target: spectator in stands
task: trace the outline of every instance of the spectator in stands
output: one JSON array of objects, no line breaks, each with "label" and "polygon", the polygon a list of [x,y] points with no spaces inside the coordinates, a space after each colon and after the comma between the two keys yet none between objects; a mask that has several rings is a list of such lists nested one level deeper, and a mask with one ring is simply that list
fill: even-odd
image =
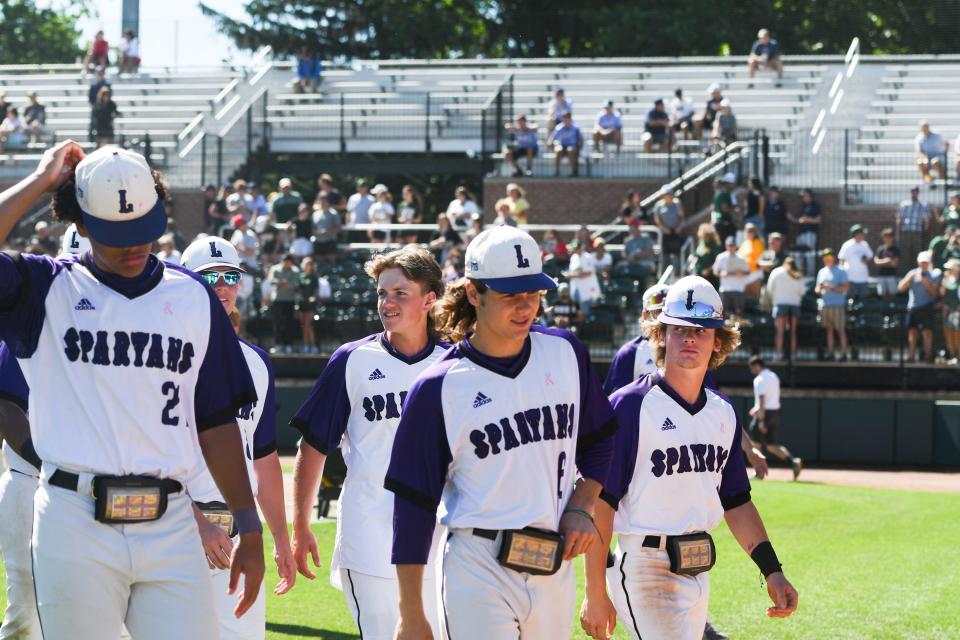
[{"label": "spectator in stands", "polygon": [[285,254],[282,262],[271,267],[268,276],[268,280],[272,287],[272,294],[271,313],[276,343],[270,353],[292,353],[294,338],[293,329],[295,308],[299,283],[299,270],[295,265],[295,257],[291,254]]},{"label": "spectator in stands", "polygon": [[920,186],[914,186],[910,192],[910,199],[901,202],[896,213],[896,221],[897,243],[900,247],[903,254],[909,256],[916,255],[926,246],[923,240],[931,221],[933,215],[929,206],[919,199]]},{"label": "spectator in stands", "polygon": [[758,298],[762,284],[764,273],[760,268],[759,261],[765,250],[765,246],[755,225],[747,223],[744,228],[744,239],[739,247],[738,253],[748,263],[749,273],[746,280],[746,293],[753,298]]},{"label": "spectator in stands", "polygon": [[575,237],[576,242],[583,245],[585,251],[592,252],[593,244],[593,238],[590,231],[586,225],[581,225],[577,231]]},{"label": "spectator in stands", "polygon": [[901,293],[908,291],[907,317],[908,337],[908,361],[916,362],[918,333],[922,337],[923,351],[923,361],[931,362],[933,357],[932,344],[933,335],[932,330],[935,323],[934,312],[935,302],[940,289],[941,271],[931,267],[931,256],[929,251],[922,251],[917,254],[917,267],[909,271],[899,282],[898,289]]},{"label": "spectator in stands", "polygon": [[518,224],[511,211],[510,204],[503,199],[501,199],[497,204],[496,216],[493,223],[495,226],[500,225],[504,225],[513,227],[517,227]]},{"label": "spectator in stands", "polygon": [[696,126],[694,122],[695,110],[692,100],[683,96],[682,88],[675,89],[675,96],[671,101],[669,106],[670,118],[670,126],[676,134],[682,132],[684,139],[689,139],[695,135]]},{"label": "spectator in stands", "polygon": [[796,240],[794,244],[795,248],[806,252],[804,269],[804,273],[813,273],[816,266],[816,253],[818,246],[818,235],[822,217],[821,207],[814,197],[812,190],[806,189],[801,191],[802,203],[801,211],[797,221],[799,226]]},{"label": "spectator in stands", "polygon": [[784,238],[782,234],[775,232],[768,236],[768,245],[761,255],[757,263],[764,275],[763,279],[765,283],[768,282],[773,270],[783,265],[787,257],[784,247]]},{"label": "spectator in stands", "polygon": [[571,289],[571,296],[574,301],[578,302],[587,320],[592,320],[591,310],[593,303],[602,295],[593,254],[587,250],[589,245],[579,241],[573,244],[573,250],[567,271],[562,274],[570,281]]},{"label": "spectator in stands", "polygon": [[932,131],[928,121],[923,120],[919,123],[920,131],[915,138],[914,143],[918,168],[925,182],[930,182],[935,178],[931,173],[931,169],[935,170],[943,180],[946,176],[945,170],[947,143],[941,134]]},{"label": "spectator in stands", "polygon": [[627,224],[631,226],[639,226],[651,222],[649,214],[641,205],[642,197],[638,191],[631,190],[628,191],[621,207],[621,224]]},{"label": "spectator in stands", "polygon": [[[292,238],[289,244],[289,252],[299,259],[314,254],[315,250],[313,235],[314,222],[311,218],[310,207],[304,202],[298,208],[297,217],[289,223],[288,230],[292,230]],[[314,215],[320,214],[322,216],[325,210],[322,204],[317,203]]]},{"label": "spectator in stands", "polygon": [[605,152],[605,144],[610,143],[615,144],[617,154],[619,154],[623,139],[622,130],[623,126],[620,112],[614,108],[614,100],[607,100],[604,104],[602,109],[597,114],[593,130],[593,140],[594,150],[599,153]]},{"label": "spectator in stands", "polygon": [[[538,153],[538,131],[536,126],[528,126],[526,115],[522,114],[517,117],[516,124],[510,123],[505,124],[506,130],[512,134],[512,141],[504,147],[504,158],[513,168],[513,175],[517,177],[525,174],[518,165],[518,157],[526,157],[526,169],[525,173],[528,176],[532,175],[532,167],[533,159]],[[553,125],[546,130],[552,131]]]},{"label": "spectator in stands", "polygon": [[747,184],[746,203],[746,210],[744,213],[744,223],[754,223],[763,234],[767,233],[764,222],[764,210],[766,203],[766,198],[762,181],[756,176],[751,176],[748,180]]},{"label": "spectator in stands", "polygon": [[716,229],[712,224],[703,223],[698,226],[697,237],[697,245],[691,258],[693,263],[692,270],[696,274],[709,280],[716,287],[720,283],[713,269],[716,259],[723,251]]},{"label": "spectator in stands", "polygon": [[437,230],[432,234],[428,245],[437,260],[441,265],[445,263],[450,249],[463,244],[463,240],[459,233],[453,228],[446,213],[441,213],[437,215]]},{"label": "spectator in stands", "polygon": [[324,195],[328,194],[336,189],[333,178],[329,173],[323,173],[317,177],[317,189],[318,189],[315,200],[321,196],[319,195]]},{"label": "spectator in stands", "polygon": [[258,184],[254,182],[249,182],[248,187],[252,202],[251,211],[251,217],[253,221],[262,216],[268,215],[270,211],[266,197],[262,192]]},{"label": "spectator in stands", "polygon": [[254,201],[252,196],[248,191],[248,184],[244,179],[239,179],[233,182],[233,192],[226,198],[226,207],[233,219],[238,214],[243,216],[244,220],[251,222],[253,218]]},{"label": "spectator in stands", "polygon": [[562,283],[558,286],[557,293],[557,297],[553,304],[545,309],[547,322],[549,326],[557,327],[575,331],[584,319],[584,315],[579,305],[571,296],[569,283]]},{"label": "spectator in stands", "polygon": [[101,30],[96,32],[94,39],[89,46],[84,61],[84,66],[87,71],[97,67],[105,69],[109,66],[109,44],[104,37],[104,32]]},{"label": "spectator in stands", "polygon": [[506,204],[509,208],[511,216],[515,220],[517,224],[524,225],[528,224],[528,217],[530,208],[530,204],[525,197],[526,193],[517,183],[509,183],[506,188],[506,197],[497,201],[496,208],[499,213],[501,204]]},{"label": "spectator in stands", "polygon": [[447,259],[442,268],[442,275],[444,282],[453,282],[463,277],[465,269],[462,246],[452,247],[448,254]]},{"label": "spectator in stands", "polygon": [[0,122],[0,153],[9,149],[19,149],[23,148],[25,141],[25,129],[24,124],[19,115],[17,107],[12,107],[7,110],[5,117]]},{"label": "spectator in stands", "polygon": [[279,256],[287,250],[286,240],[289,236],[289,233],[278,228],[273,219],[272,214],[268,213],[257,217],[251,226],[259,238],[261,259],[264,264],[272,264],[276,262]]},{"label": "spectator in stands", "polygon": [[952,224],[956,227],[960,227],[960,192],[953,192],[950,196],[949,204],[944,210],[940,218],[940,222],[946,226]]},{"label": "spectator in stands", "polygon": [[14,106],[13,104],[7,101],[5,92],[0,91],[0,119],[6,115],[10,108]]},{"label": "spectator in stands", "polygon": [[203,206],[204,228],[206,232],[211,235],[219,235],[220,228],[229,221],[229,215],[226,209],[225,198],[222,196],[218,196],[216,187],[211,184],[204,187],[204,202]]},{"label": "spectator in stands", "polygon": [[365,179],[359,179],[356,183],[356,192],[347,200],[347,209],[350,218],[346,221],[348,225],[364,224],[368,224],[370,220],[368,212],[371,205],[375,202],[375,198],[369,193],[369,185]]},{"label": "spectator in stands", "polygon": [[471,218],[473,214],[481,213],[479,208],[473,196],[465,186],[461,185],[456,188],[454,198],[448,205],[446,212],[447,217],[453,228],[459,231],[466,230],[470,225]]},{"label": "spectator in stands", "polygon": [[776,71],[778,80],[777,85],[779,87],[783,76],[783,65],[780,56],[780,50],[778,42],[770,37],[770,32],[766,29],[759,29],[757,36],[757,41],[753,44],[748,60],[748,73],[751,80],[755,75],[757,68],[771,69]]},{"label": "spectator in stands", "polygon": [[118,73],[137,74],[141,62],[140,53],[140,45],[139,40],[132,29],[126,29],[123,33],[123,38],[119,46]]},{"label": "spectator in stands", "polygon": [[296,217],[300,206],[304,202],[303,198],[299,192],[293,190],[293,184],[290,178],[284,177],[279,180],[278,185],[279,191],[270,198],[268,207],[275,221],[282,224],[288,223]]},{"label": "spectator in stands", "polygon": [[897,272],[900,256],[900,249],[896,246],[894,230],[890,228],[884,228],[881,232],[882,245],[878,249],[873,261],[877,268],[878,282],[880,294],[885,301],[892,301],[897,293],[898,285]]},{"label": "spectator in stands", "polygon": [[549,105],[546,121],[546,131],[550,132],[562,124],[564,116],[569,115],[572,117],[572,102],[565,97],[565,92],[563,88],[559,88],[555,90],[554,99]]},{"label": "spectator in stands", "polygon": [[386,185],[382,184],[377,184],[371,191],[372,195],[376,198],[376,202],[371,206],[368,212],[370,217],[371,224],[384,228],[386,230],[368,230],[368,236],[371,242],[380,242],[389,241],[390,237],[389,227],[392,225],[395,209],[392,203],[392,195]]},{"label": "spectator in stands", "polygon": [[300,271],[297,278],[296,305],[296,310],[299,316],[301,329],[302,341],[301,353],[310,354],[319,353],[314,332],[313,321],[319,305],[319,292],[320,284],[313,257],[308,256],[303,258],[300,264]]},{"label": "spectator in stands", "polygon": [[661,250],[665,258],[676,267],[679,267],[679,254],[685,238],[683,231],[685,223],[685,213],[681,202],[675,198],[673,191],[668,189],[664,191],[662,197],[653,207],[654,222],[662,232],[662,245]]},{"label": "spectator in stands", "polygon": [[233,216],[231,221],[235,229],[231,237],[230,241],[237,250],[241,261],[249,273],[258,273],[259,240],[256,234],[249,226],[246,220],[242,214],[238,213]]},{"label": "spectator in stands", "polygon": [[624,242],[624,258],[628,263],[640,266],[645,277],[656,274],[657,270],[657,266],[655,254],[655,241],[651,238],[649,234],[641,232],[639,226],[631,226],[628,239]]},{"label": "spectator in stands", "polygon": [[958,181],[960,181],[960,135],[959,133],[954,143],[955,156],[957,159],[956,168],[956,172]]},{"label": "spectator in stands", "polygon": [[24,110],[24,119],[25,123],[24,127],[28,140],[35,142],[40,142],[42,136],[45,132],[46,118],[46,113],[45,106],[38,101],[38,95],[35,91],[29,95],[29,103]]},{"label": "spectator in stands", "polygon": [[795,356],[797,352],[797,327],[801,309],[801,303],[806,290],[803,275],[797,267],[795,260],[792,256],[788,256],[783,261],[782,265],[776,266],[771,272],[766,286],[772,305],[772,313],[775,323],[775,350],[777,359],[786,359],[783,349],[784,343],[784,333],[789,326],[790,336],[790,356]]},{"label": "spectator in stands", "polygon": [[97,67],[93,81],[88,89],[88,100],[91,110],[91,116],[88,129],[89,139],[93,142],[94,123],[93,114],[93,110],[96,104],[99,93],[102,88],[111,86],[105,75],[104,67]]},{"label": "spectator in stands", "polygon": [[[836,360],[846,360],[847,356],[846,311],[846,305],[848,282],[846,272],[838,266],[836,256],[830,248],[826,248],[821,252],[824,265],[817,274],[815,288],[816,295],[820,296],[819,303],[820,320],[826,331],[827,339],[827,357],[832,356]],[[840,351],[839,355],[835,351],[834,333],[839,335]]]},{"label": "spectator in stands", "polygon": [[29,245],[39,247],[44,254],[53,256],[59,252],[60,245],[49,233],[49,223],[43,220],[39,220],[34,226],[34,234],[29,241]]},{"label": "spectator in stands", "polygon": [[725,240],[726,251],[717,256],[712,266],[712,271],[719,279],[719,288],[726,317],[731,321],[742,314],[744,306],[745,292],[750,271],[748,263],[737,251],[737,245],[734,237],[730,236]]},{"label": "spectator in stands", "polygon": [[312,53],[308,47],[302,47],[297,62],[297,81],[294,86],[296,93],[316,92],[320,83],[322,70],[322,63],[320,59],[316,54]]},{"label": "spectator in stands", "polygon": [[[945,228],[942,238],[942,244],[936,248],[939,250],[933,255],[933,263],[936,268],[943,268],[946,262],[952,258],[956,258],[960,259],[960,230],[955,223],[951,222]],[[933,241],[930,245],[933,246]]]},{"label": "spectator in stands", "polygon": [[645,132],[642,138],[644,143],[644,150],[647,154],[652,152],[655,145],[658,151],[665,152],[672,144],[672,131],[670,125],[670,119],[664,108],[664,103],[662,99],[657,98],[652,109],[646,114]]},{"label": "spectator in stands", "polygon": [[182,253],[186,248],[188,244],[185,236],[178,228],[175,220],[168,218],[166,228],[166,232],[172,236],[176,250]]},{"label": "spectator in stands", "polygon": [[569,253],[566,244],[553,229],[549,229],[544,232],[540,245],[542,259],[544,264],[552,262],[565,267],[569,261]]},{"label": "spectator in stands", "polygon": [[[423,201],[422,197],[413,185],[407,184],[402,187],[401,196],[401,200],[396,207],[397,211],[396,222],[401,225],[418,224],[422,222]],[[416,243],[418,235],[416,230],[404,230],[399,233],[399,238],[402,243]]]},{"label": "spectator in stands", "polygon": [[947,353],[946,364],[957,365],[960,354],[960,297],[958,297],[960,281],[960,258],[950,258],[945,264],[945,270],[940,288],[940,297],[943,302],[943,333]]},{"label": "spectator in stands", "polygon": [[594,249],[593,254],[596,272],[599,278],[605,283],[609,282],[610,274],[613,267],[613,255],[606,251],[606,241],[602,238],[597,238],[593,244]]},{"label": "spectator in stands", "polygon": [[176,248],[173,234],[168,233],[160,237],[157,242],[159,250],[156,254],[157,258],[165,262],[176,265],[180,265],[181,259],[181,253]]},{"label": "spectator in stands", "polygon": [[732,111],[732,106],[728,98],[724,98],[720,103],[713,124],[710,153],[715,153],[725,147],[729,144],[737,140],[737,123],[736,118]]},{"label": "spectator in stands", "polygon": [[847,297],[854,300],[859,300],[867,297],[869,293],[869,265],[875,256],[866,238],[868,229],[859,224],[853,224],[849,230],[851,237],[843,243],[839,251],[838,256],[842,268],[846,271],[848,280]]},{"label": "spectator in stands", "polygon": [[722,178],[716,178],[713,184],[714,190],[713,207],[711,215],[711,221],[719,237],[727,237],[736,234],[736,226],[733,219],[733,214],[735,209],[732,197],[730,186],[724,180],[726,176]]},{"label": "spectator in stands", "polygon": [[548,145],[552,146],[555,156],[555,175],[560,176],[560,162],[566,157],[570,162],[573,176],[578,176],[578,161],[583,142],[582,134],[579,128],[574,124],[571,113],[565,113],[562,117],[562,122],[555,127],[548,137]]},{"label": "spectator in stands", "polygon": [[[773,233],[778,233],[787,238],[789,231],[789,223],[796,221],[789,212],[785,202],[781,196],[781,190],[776,186],[771,186],[768,191],[767,195],[764,202],[762,226],[763,233],[768,236]],[[750,198],[748,194],[748,207]]]},{"label": "spectator in stands", "polygon": [[707,92],[708,98],[703,115],[700,119],[696,121],[696,138],[701,139],[703,130],[712,132],[717,112],[719,106],[723,99],[719,84],[713,83],[708,87]]},{"label": "spectator in stands", "polygon": [[[336,261],[337,242],[342,229],[339,215],[332,200],[342,199],[342,195],[338,192],[332,192],[321,201],[321,206],[315,207],[312,216],[313,229],[315,234],[313,238],[313,252],[318,260],[325,261],[333,265]],[[301,206],[306,208],[305,204]]]},{"label": "spectator in stands", "polygon": [[92,119],[95,144],[97,148],[114,143],[114,129],[115,119],[120,116],[116,103],[112,99],[112,91],[110,87],[106,86],[100,89],[97,95],[97,100],[92,109]]},{"label": "spectator in stands", "polygon": [[469,246],[469,243],[478,235],[483,231],[484,226],[481,214],[474,214],[471,219],[471,227],[462,234],[463,242],[464,246]]}]

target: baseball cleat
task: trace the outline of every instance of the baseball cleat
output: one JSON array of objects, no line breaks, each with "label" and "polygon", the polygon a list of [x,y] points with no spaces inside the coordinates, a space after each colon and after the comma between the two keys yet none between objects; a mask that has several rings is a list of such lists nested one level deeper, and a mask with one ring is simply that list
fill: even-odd
[{"label": "baseball cleat", "polygon": [[796,481],[803,468],[803,463],[801,458],[795,457],[792,461],[793,480]]}]

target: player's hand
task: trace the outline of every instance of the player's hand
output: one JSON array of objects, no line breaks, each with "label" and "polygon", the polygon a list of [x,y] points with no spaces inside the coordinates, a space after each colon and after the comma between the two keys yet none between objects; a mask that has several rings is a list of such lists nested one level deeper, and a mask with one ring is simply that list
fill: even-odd
[{"label": "player's hand", "polygon": [[84,152],[78,143],[69,139],[59,143],[45,151],[33,175],[43,184],[46,191],[55,191],[72,175],[76,166],[84,156]]},{"label": "player's hand", "polygon": [[432,630],[425,616],[421,615],[416,619],[409,619],[402,616],[398,622],[394,635],[394,640],[433,640],[433,635]]},{"label": "player's hand", "polygon": [[753,448],[747,455],[749,461],[755,472],[758,479],[764,479],[768,474],[769,470],[767,461],[764,455],[757,449]]},{"label": "player's hand", "polygon": [[559,530],[565,539],[563,560],[571,560],[577,556],[584,553],[595,543],[599,542],[599,536],[593,522],[581,514],[573,512],[566,512],[560,519]]},{"label": "player's hand", "polygon": [[277,566],[277,570],[280,580],[274,589],[275,595],[283,595],[292,589],[296,582],[297,570],[297,565],[288,543],[279,543],[275,545],[274,554],[274,558]]},{"label": "player's hand", "polygon": [[753,407],[749,410],[749,414],[751,417],[755,416],[758,411],[758,409],[757,407]]},{"label": "player's hand", "polygon": [[198,521],[198,528],[206,558],[210,569],[229,569],[233,545],[231,538],[219,527],[209,522],[204,518],[202,522]]},{"label": "player's hand", "polygon": [[262,534],[258,532],[249,532],[240,536],[240,541],[234,549],[230,567],[229,594],[233,594],[237,591],[240,575],[244,575],[244,589],[234,610],[235,617],[240,618],[255,602],[259,594],[265,571]]},{"label": "player's hand", "polygon": [[310,569],[308,565],[307,556],[310,555],[312,559],[314,567],[319,569],[320,565],[319,552],[316,538],[309,526],[302,530],[295,526],[293,531],[292,540],[292,552],[298,572],[305,577],[313,581],[316,576]]},{"label": "player's hand", "polygon": [[798,603],[798,592],[786,578],[782,572],[776,572],[767,577],[767,588],[769,597],[775,606],[766,608],[768,617],[777,618],[785,618],[789,616],[797,609]]},{"label": "player's hand", "polygon": [[580,612],[580,624],[585,633],[596,640],[607,640],[612,637],[615,629],[617,616],[616,611],[608,595],[604,592],[601,596],[591,597],[587,596],[583,601]]}]

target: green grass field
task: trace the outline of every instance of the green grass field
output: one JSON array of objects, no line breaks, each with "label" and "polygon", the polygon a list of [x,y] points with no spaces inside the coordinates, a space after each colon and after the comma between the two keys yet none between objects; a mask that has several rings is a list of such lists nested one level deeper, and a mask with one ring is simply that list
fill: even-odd
[{"label": "green grass field", "polygon": [[[787,620],[768,620],[764,614],[768,601],[757,570],[722,525],[714,534],[718,544],[718,562],[712,573],[711,620],[733,638],[760,639],[960,638],[960,573],[958,567],[960,548],[956,541],[960,520],[960,494],[941,494],[853,488],[812,484],[754,483],[754,499],[764,517],[787,574],[800,593],[800,610]],[[358,638],[340,593],[330,586],[324,569],[313,583],[301,578],[294,590],[283,597],[268,595],[268,639],[321,638],[332,640]],[[327,522],[316,526],[326,565],[333,544],[335,525]],[[268,558],[268,588],[273,587],[272,561]],[[619,625],[615,638],[629,638]],[[586,638],[575,624],[574,638]]]}]

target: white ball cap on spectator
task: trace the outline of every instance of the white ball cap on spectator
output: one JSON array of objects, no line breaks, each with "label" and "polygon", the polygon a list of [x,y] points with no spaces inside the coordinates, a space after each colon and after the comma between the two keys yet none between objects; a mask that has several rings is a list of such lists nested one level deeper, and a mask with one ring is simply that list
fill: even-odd
[{"label": "white ball cap on spectator", "polygon": [[923,262],[930,263],[932,262],[932,252],[928,250],[923,251],[919,252],[916,259],[918,264]]},{"label": "white ball cap on spectator", "polygon": [[91,249],[91,244],[88,238],[81,235],[77,230],[76,224],[70,224],[67,228],[62,239],[61,250],[61,254],[82,254]]},{"label": "white ball cap on spectator", "polygon": [[720,90],[720,85],[717,83],[713,83],[708,86],[707,91],[706,90],[707,95],[711,95],[715,92]]},{"label": "white ball cap on spectator", "polygon": [[681,278],[670,286],[665,299],[663,309],[658,318],[659,322],[663,324],[682,326],[694,326],[708,328],[718,328],[723,326],[723,307],[720,295],[709,281],[699,276],[692,275]]},{"label": "white ball cap on spectator", "polygon": [[209,236],[195,240],[186,248],[181,257],[181,263],[185,268],[196,272],[215,267],[229,267],[244,272],[237,249],[228,241],[218,236]]},{"label": "white ball cap on spectator", "polygon": [[642,307],[644,311],[655,311],[663,308],[666,296],[669,290],[669,285],[659,283],[650,287],[643,293],[642,300]]},{"label": "white ball cap on spectator", "polygon": [[75,174],[77,200],[82,213],[83,223],[93,240],[111,247],[132,247],[153,242],[164,233],[167,223],[165,206],[158,196],[150,168],[142,155],[109,144],[86,156],[76,167]]},{"label": "white ball cap on spectator", "polygon": [[465,277],[483,282],[488,288],[501,293],[518,293],[558,288],[555,280],[543,273],[539,245],[529,234],[514,227],[500,225],[483,230],[471,241],[466,250],[465,263]]}]

